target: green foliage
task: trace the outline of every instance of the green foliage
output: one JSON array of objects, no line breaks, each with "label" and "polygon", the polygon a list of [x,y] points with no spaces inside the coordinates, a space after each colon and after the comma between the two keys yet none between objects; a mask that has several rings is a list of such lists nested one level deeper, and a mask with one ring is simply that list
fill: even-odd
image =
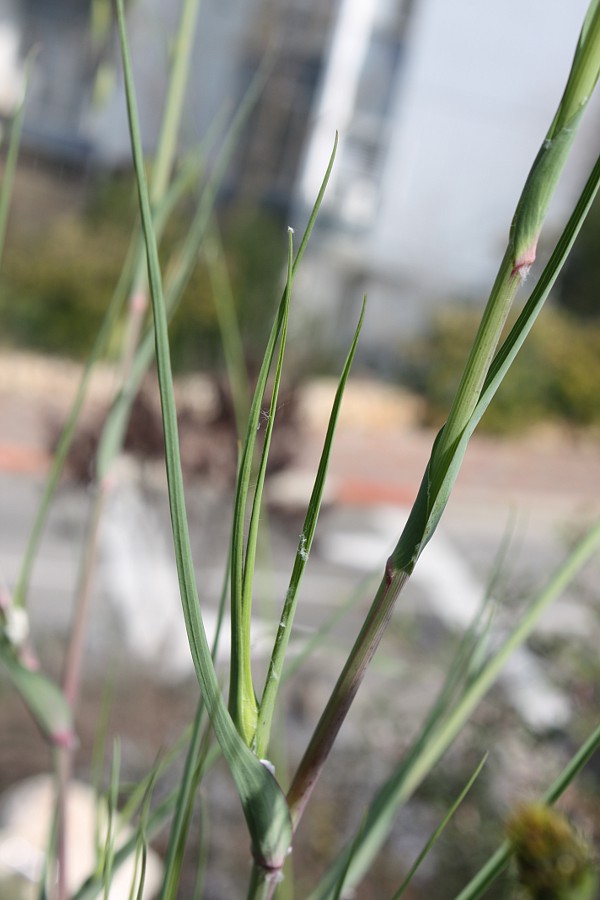
[{"label": "green foliage", "polygon": [[[597,399],[600,380],[600,322],[584,322],[559,309],[547,309],[540,318],[497,393],[495,400],[483,417],[481,427],[494,433],[510,433],[543,422],[565,422],[579,427],[600,424],[600,406]],[[445,411],[455,391],[460,371],[466,357],[479,321],[479,313],[463,308],[440,315],[433,321],[427,334],[410,348],[407,377],[410,384],[425,396],[427,403],[427,424],[441,424]]]},{"label": "green foliage", "polygon": [[123,264],[128,238],[124,240],[120,231],[107,226],[97,227],[66,214],[49,230],[37,235],[33,241],[28,232],[12,242],[6,258],[0,304],[0,317],[4,336],[15,344],[74,357],[85,357],[90,351]]},{"label": "green foliage", "polygon": [[[83,214],[66,213],[54,220],[53,227],[40,233],[35,221],[11,236],[3,270],[0,297],[0,322],[5,340],[17,345],[82,359],[88,356],[122,268],[132,229],[137,217],[134,185],[130,174],[101,178],[92,184]],[[269,329],[279,289],[286,249],[282,226],[275,218],[257,208],[228,208],[222,215],[228,267],[249,357],[256,358]],[[169,330],[175,369],[182,371],[221,362],[220,339],[213,294],[206,262],[200,257]],[[185,238],[191,215],[190,209],[180,208],[169,222],[160,248],[165,272],[174,250]],[[113,338],[112,352],[117,353],[121,343],[118,332]]]}]

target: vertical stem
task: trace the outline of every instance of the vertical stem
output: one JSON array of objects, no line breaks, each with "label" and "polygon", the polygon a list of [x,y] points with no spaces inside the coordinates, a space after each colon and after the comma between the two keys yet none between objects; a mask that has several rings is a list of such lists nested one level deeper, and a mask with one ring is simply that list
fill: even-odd
[{"label": "vertical stem", "polygon": [[390,617],[397,597],[408,579],[406,571],[394,571],[390,558],[372,606],[331,695],[297,771],[287,796],[294,832],[297,827],[305,807],[340,729],[363,679],[367,668],[379,644]]},{"label": "vertical stem", "polygon": [[[510,243],[501,264],[469,355],[445,425],[441,434],[437,450],[436,458],[443,462],[460,436],[478,402],[481,391],[514,299],[516,293],[523,280],[522,270],[515,270],[512,245]],[[431,478],[435,479],[436,467],[434,467]]]}]

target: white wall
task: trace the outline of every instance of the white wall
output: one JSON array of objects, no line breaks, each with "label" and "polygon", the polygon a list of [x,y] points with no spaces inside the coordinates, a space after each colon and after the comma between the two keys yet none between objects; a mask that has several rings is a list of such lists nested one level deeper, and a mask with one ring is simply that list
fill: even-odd
[{"label": "white wall", "polygon": [[[588,0],[416,0],[408,35],[408,51],[400,66],[389,128],[389,137],[382,164],[377,213],[360,233],[324,228],[304,277],[304,292],[313,312],[345,304],[347,310],[356,306],[364,289],[369,297],[369,307],[361,343],[372,351],[384,345],[393,350],[406,334],[423,327],[433,308],[448,299],[480,299],[483,304],[506,245],[510,223],[524,180],[547,130],[563,90]],[[594,97],[551,210],[540,245],[541,253],[552,234],[564,221],[597,153],[600,104]],[[337,298],[318,294],[324,268],[333,266],[338,258]],[[327,109],[327,126],[332,133],[336,116]],[[325,118],[316,118],[315,133],[322,133]],[[320,172],[326,168],[326,151],[321,151]],[[306,158],[316,167],[309,145]]]},{"label": "white wall", "polygon": [[[412,47],[403,84],[399,83],[395,112],[396,121],[383,171],[380,212],[369,240],[369,253],[384,265],[400,269],[403,275],[431,289],[471,293],[489,281],[504,249],[510,223],[524,180],[550,123],[564,86],[588,0],[505,0],[423,0],[417,6]],[[547,224],[549,232],[560,224],[574,192],[580,188],[585,171],[584,160],[597,150],[585,139],[579,142]],[[587,139],[596,134],[588,120]],[[596,102],[594,119],[597,126],[599,109]]]}]

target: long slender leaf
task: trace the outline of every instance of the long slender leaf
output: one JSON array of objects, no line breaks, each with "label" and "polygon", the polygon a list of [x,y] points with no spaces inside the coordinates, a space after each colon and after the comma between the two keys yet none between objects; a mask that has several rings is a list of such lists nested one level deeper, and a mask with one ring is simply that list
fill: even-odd
[{"label": "long slender leaf", "polygon": [[255,861],[261,866],[278,868],[283,864],[291,839],[291,826],[286,802],[275,779],[248,748],[240,737],[228,713],[220,691],[200,613],[185,506],[167,329],[167,322],[160,269],[144,169],[137,110],[126,38],[122,0],[117,0],[117,7],[133,153],[148,260],[148,270],[155,325],[157,366],[163,416],[169,498],[176,558],[183,609],[193,661],[215,733],[236,784],[250,833]]},{"label": "long slender leaf", "polygon": [[354,336],[339,382],[330,416],[322,453],[296,553],[294,564],[281,615],[261,700],[258,719],[257,754],[263,758],[267,752],[273,714],[296,609],[298,592],[310,552],[319,516],[336,427],[346,384],[354,358],[365,313],[366,298],[362,306],[361,312]]},{"label": "long slender leaf", "polygon": [[434,845],[453,816],[458,808],[462,803],[481,771],[487,759],[488,754],[486,753],[469,779],[467,783],[449,809],[440,823],[429,838],[424,847],[413,864],[404,880],[392,898],[392,900],[398,900],[405,892],[421,864]]},{"label": "long slender leaf", "polygon": [[[196,264],[199,251],[211,217],[217,193],[221,185],[243,127],[262,89],[269,70],[269,60],[259,70],[249,86],[234,116],[219,153],[218,162],[202,191],[195,215],[182,246],[171,262],[167,270],[165,295],[169,319],[174,315]],[[144,377],[154,358],[155,350],[154,332],[150,326],[142,339],[133,358],[127,379],[112,406],[100,440],[96,464],[98,477],[102,478],[109,471],[115,457],[120,451],[134,400]]]},{"label": "long slender leaf", "polygon": [[234,515],[234,527],[232,543],[231,652],[230,685],[230,710],[237,727],[248,745],[254,747],[258,710],[253,686],[251,664],[251,620],[253,585],[262,496],[282,374],[293,278],[293,248],[291,228],[289,234],[287,278],[278,316],[280,320],[279,347],[262,452],[256,478],[245,549],[244,544],[245,520],[249,489],[253,473],[253,455],[267,381],[275,352],[275,342],[270,342],[262,364],[248,421],[248,428],[239,468]]}]

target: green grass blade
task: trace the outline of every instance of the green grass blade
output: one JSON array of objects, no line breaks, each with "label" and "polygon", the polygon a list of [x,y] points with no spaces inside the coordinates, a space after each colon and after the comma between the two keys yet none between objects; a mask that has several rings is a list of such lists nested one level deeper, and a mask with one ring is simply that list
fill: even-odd
[{"label": "green grass blade", "polygon": [[[201,194],[196,213],[180,250],[171,261],[167,271],[165,295],[169,319],[174,315],[196,264],[199,252],[213,211],[215,200],[243,128],[262,90],[269,69],[265,62],[252,81],[237,110],[225,137],[217,163]],[[97,458],[97,470],[102,478],[109,470],[115,457],[120,451],[134,400],[144,377],[154,358],[155,350],[154,332],[150,326],[137,348],[126,381],[111,407],[101,438]],[[211,143],[215,135],[211,134],[206,143]]]},{"label": "green grass blade", "polygon": [[199,703],[196,713],[192,735],[188,749],[183,775],[180,782],[178,799],[175,816],[171,829],[165,863],[165,867],[161,895],[162,900],[174,900],[177,894],[185,845],[192,807],[198,783],[197,772],[197,762],[200,754],[203,737],[202,730],[205,718],[205,709],[203,704]]},{"label": "green grass blade", "polygon": [[216,198],[239,142],[244,127],[261,94],[273,64],[272,56],[267,55],[251,81],[234,115],[219,152],[217,162],[203,192],[195,214],[180,252],[167,269],[167,294],[169,298],[169,306],[175,307],[179,301],[196,263],[199,251],[214,209]]},{"label": "green grass blade", "polygon": [[[489,386],[490,368],[498,341],[516,290],[534,259],[538,236],[551,198],[566,160],[567,153],[583,111],[597,80],[600,67],[600,5],[594,0],[584,24],[566,89],[553,124],[533,166],[521,196],[512,225],[508,250],[502,263],[446,423],[436,439],[420,491],[404,531],[393,554],[393,562],[396,569],[411,572],[421,551],[434,532],[444,509],[456,478],[470,437],[493,393],[480,405],[482,391]],[[542,278],[540,290],[551,290],[546,278]],[[567,243],[561,238],[559,245],[561,250]],[[598,179],[594,169],[592,180]],[[556,268],[555,279],[562,263]],[[584,212],[575,234],[583,220]]]},{"label": "green grass blade", "polygon": [[104,900],[109,900],[110,891],[112,882],[116,835],[118,828],[118,801],[120,774],[120,743],[117,737],[113,745],[113,756],[111,770],[111,775],[107,806],[107,826],[104,846],[102,875]]},{"label": "green grass blade", "polygon": [[251,662],[251,621],[253,586],[261,506],[269,452],[274,425],[283,367],[293,276],[293,243],[291,228],[289,234],[287,279],[278,315],[279,325],[278,333],[279,347],[261,457],[257,473],[244,554],[245,519],[250,485],[253,475],[253,463],[256,434],[261,422],[262,408],[267,382],[275,352],[275,341],[270,341],[260,371],[248,421],[248,429],[240,463],[234,515],[234,529],[232,545],[232,567],[231,580],[237,589],[232,590],[231,607],[232,628],[230,682],[230,711],[240,733],[249,746],[254,746],[258,712],[252,677]]},{"label": "green grass blade", "polygon": [[405,892],[421,864],[436,842],[444,830],[446,826],[464,800],[481,771],[487,759],[488,754],[486,753],[465,786],[427,842],[410,869],[406,877],[392,898],[392,900],[398,900]]},{"label": "green grass blade", "polygon": [[[153,839],[163,830],[166,823],[172,814],[176,804],[178,793],[175,789],[164,799],[154,812],[150,814],[146,828],[146,835],[149,841]],[[74,894],[72,900],[95,900],[100,894],[103,887],[101,877],[93,873]],[[133,835],[115,852],[113,863],[113,871],[117,870],[136,850],[138,839],[138,835]]]},{"label": "green grass blade", "polygon": [[179,24],[172,51],[172,65],[159,141],[151,179],[151,202],[153,206],[161,201],[167,191],[174,161],[184,102],[186,88],[188,83],[192,52],[196,34],[200,0],[184,0],[179,19]]},{"label": "green grass blade", "polygon": [[355,838],[349,848],[348,854],[336,884],[331,895],[331,900],[342,900],[344,893],[344,888],[349,867],[353,858],[355,850],[360,842],[365,821],[364,815],[362,822],[357,831]]},{"label": "green grass blade", "polygon": [[206,801],[202,794],[199,794],[200,844],[198,852],[197,867],[197,871],[192,900],[201,900],[204,895],[204,876],[206,871],[209,853],[209,818]]},{"label": "green grass blade", "polygon": [[[149,821],[152,796],[158,775],[161,768],[160,759],[157,759],[148,779],[143,799],[137,830],[137,840],[134,864],[134,874],[132,880],[129,900],[133,900],[134,890],[137,900],[143,899],[147,862],[147,852],[148,846],[147,829]],[[136,881],[139,883],[135,892]],[[138,866],[140,870],[138,878]]]},{"label": "green grass blade", "polygon": [[[450,709],[444,704],[429,716],[422,737],[378,791],[372,803],[363,830],[363,837],[357,848],[348,872],[346,887],[353,888],[368,869],[389,833],[398,808],[406,802],[443,755],[464,726],[483,697],[494,683],[508,658],[531,634],[544,611],[562,592],[579,571],[600,548],[600,522],[583,538],[556,572],[544,589],[532,600],[521,620],[479,672],[466,686]],[[345,865],[347,847],[312,894],[309,900],[329,900],[338,873]],[[463,669],[468,656],[460,663]]]},{"label": "green grass blade", "polygon": [[257,754],[263,758],[267,752],[273,714],[288,645],[293,625],[299,589],[312,545],[319,515],[336,428],[344,392],[355,354],[364,318],[366,300],[363,300],[361,312],[354,336],[339,382],[330,416],[322,453],[302,530],[277,632],[260,704],[257,740]]},{"label": "green grass blade", "polygon": [[157,367],[163,417],[169,500],[177,566],[184,615],[193,661],[213,728],[238,790],[251,837],[254,858],[259,866],[277,867],[282,865],[291,840],[291,824],[285,799],[275,779],[252,753],[240,737],[229,715],[220,691],[201,616],[188,530],[180,459],[167,327],[167,321],[158,256],[144,168],[136,104],[126,37],[122,0],[117,0],[117,7],[133,154],[148,261],[148,271],[155,325]]},{"label": "green grass blade", "polygon": [[[241,667],[245,652],[242,628],[242,604],[244,580],[244,550],[245,520],[257,430],[260,420],[261,404],[277,341],[280,335],[285,314],[287,285],[279,305],[276,317],[269,336],[250,411],[246,436],[239,465],[233,520],[231,563],[232,652],[229,707],[235,717],[238,728],[242,727],[241,720],[243,706],[241,689],[243,682]],[[333,148],[323,180],[291,269],[291,278],[293,279],[306,247],[327,187],[337,150],[338,138],[336,134]]]},{"label": "green grass blade", "polygon": [[[579,749],[542,797],[542,801],[547,804],[552,805],[556,802],[600,747],[600,724]],[[505,841],[465,888],[457,896],[454,900],[475,900],[483,895],[491,885],[507,866],[511,855],[511,847],[509,842]]]},{"label": "green grass blade", "polygon": [[421,551],[434,532],[440,519],[466,453],[469,440],[519,351],[542,308],[568,256],[600,186],[600,157],[596,162],[581,195],[545,268],[522,311],[491,365],[475,408],[452,452],[444,461],[444,467],[439,469],[437,485],[430,476],[432,462],[437,451],[437,441],[434,447],[430,463],[422,483],[419,495],[406,528],[396,549],[397,563],[413,565]]}]

